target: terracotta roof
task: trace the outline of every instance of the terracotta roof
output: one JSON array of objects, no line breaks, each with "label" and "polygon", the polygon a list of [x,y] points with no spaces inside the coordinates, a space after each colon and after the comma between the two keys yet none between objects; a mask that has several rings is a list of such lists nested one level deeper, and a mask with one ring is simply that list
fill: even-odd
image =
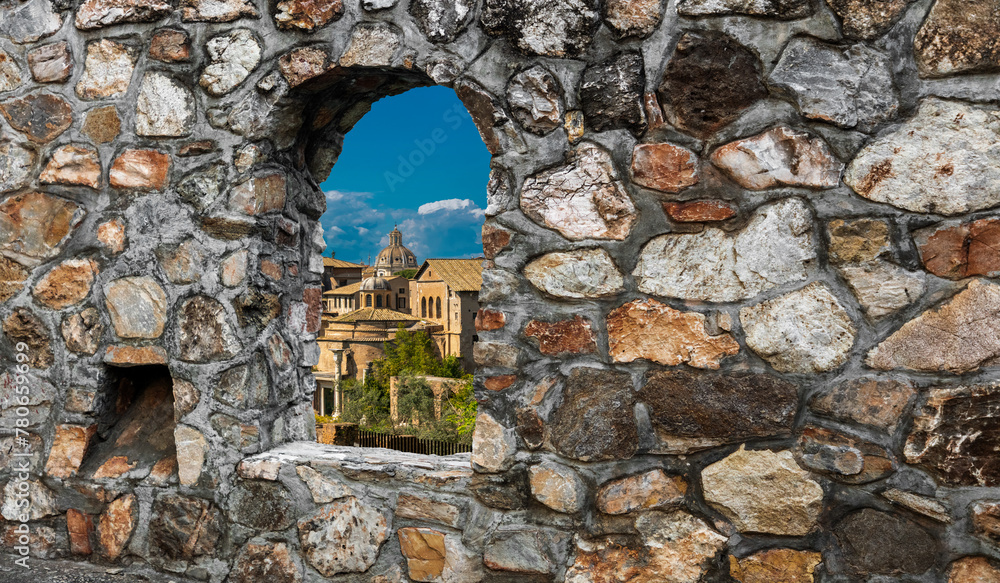
[{"label": "terracotta roof", "polygon": [[358,264],[334,258],[324,257],[323,259],[324,267],[341,268],[361,268],[366,267],[362,264]]},{"label": "terracotta roof", "polygon": [[348,323],[368,321],[393,321],[408,322],[419,321],[420,317],[415,317],[407,314],[384,308],[362,308],[333,319],[334,322],[344,322]]},{"label": "terracotta roof", "polygon": [[355,283],[348,285],[332,289],[324,293],[324,295],[352,295],[360,290],[362,282],[355,282]]},{"label": "terracotta roof", "polygon": [[452,290],[457,292],[480,291],[482,284],[482,259],[427,259],[414,279],[419,279],[420,275],[429,267],[433,269],[438,277],[448,285]]}]

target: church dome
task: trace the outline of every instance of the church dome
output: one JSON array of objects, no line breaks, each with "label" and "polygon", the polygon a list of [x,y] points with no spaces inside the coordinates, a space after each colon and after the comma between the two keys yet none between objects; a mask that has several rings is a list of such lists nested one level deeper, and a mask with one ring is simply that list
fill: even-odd
[{"label": "church dome", "polygon": [[372,291],[391,290],[391,286],[387,280],[381,277],[369,277],[361,282],[360,291]]},{"label": "church dome", "polygon": [[390,244],[381,251],[376,258],[375,265],[376,270],[381,274],[393,274],[406,269],[417,269],[418,265],[416,255],[402,244],[402,234],[396,227],[394,230],[389,234]]}]

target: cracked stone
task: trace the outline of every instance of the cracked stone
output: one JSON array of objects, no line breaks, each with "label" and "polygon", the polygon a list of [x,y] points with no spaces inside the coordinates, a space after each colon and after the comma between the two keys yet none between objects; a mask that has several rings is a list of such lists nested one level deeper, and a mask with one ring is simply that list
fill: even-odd
[{"label": "cracked stone", "polygon": [[6,119],[13,129],[24,134],[30,140],[37,143],[46,143],[51,141],[67,130],[73,123],[72,109],[68,102],[57,96],[44,93],[34,93],[21,98],[13,99],[0,103],[0,112]]},{"label": "cracked stone", "polygon": [[416,21],[418,27],[425,36],[434,43],[445,43],[454,41],[473,19],[476,3],[471,0],[414,0],[410,5],[409,11]]},{"label": "cracked stone", "polygon": [[284,209],[287,193],[285,174],[277,173],[264,176],[252,177],[234,186],[229,196],[229,207],[248,215],[255,215]]},{"label": "cracked stone", "polygon": [[257,583],[263,581],[274,583],[301,583],[302,579],[301,571],[292,554],[285,543],[281,542],[275,543],[269,542],[265,544],[248,543],[240,552],[235,561],[231,575],[235,583]]},{"label": "cracked stone", "polygon": [[844,220],[838,219],[830,222],[827,229],[830,240],[830,244],[828,249],[830,261],[835,264],[863,263],[873,261],[890,252],[892,247],[889,238],[889,226],[886,221],[875,219],[864,219]]},{"label": "cracked stone", "polygon": [[912,383],[893,380],[883,380],[872,378],[860,378],[841,383],[829,390],[814,397],[810,404],[810,408],[819,414],[843,421],[850,421],[879,428],[890,433],[894,432],[907,408],[911,399],[917,392]]},{"label": "cracked stone", "polygon": [[340,483],[332,481],[326,478],[319,472],[307,466],[296,466],[296,474],[306,483],[315,504],[324,504],[352,495],[352,490],[348,487]]},{"label": "cracked stone", "polygon": [[844,36],[851,39],[873,40],[884,35],[902,17],[912,0],[825,0],[840,19]]},{"label": "cracked stone", "polygon": [[[150,72],[143,77],[136,106],[136,133],[141,136],[160,137],[177,137],[189,134],[195,121],[193,93],[170,75],[157,72]],[[208,50],[211,56],[213,46],[209,40]]]},{"label": "cracked stone", "polygon": [[30,192],[10,197],[0,203],[0,250],[5,255],[28,267],[34,267],[57,256],[65,244],[83,219],[86,213],[80,205],[65,199],[37,192]]},{"label": "cracked stone", "polygon": [[868,316],[873,319],[881,319],[911,304],[920,298],[925,290],[925,277],[923,273],[910,271],[886,262],[879,262],[855,266],[842,266],[840,270],[852,291]]},{"label": "cracked stone", "polygon": [[627,129],[636,134],[641,134],[647,126],[643,102],[645,85],[645,74],[642,54],[637,51],[623,51],[603,61],[589,66],[584,69],[580,94],[584,115],[590,127],[597,131],[605,131],[615,129]]},{"label": "cracked stone", "polygon": [[654,144],[639,144],[633,149],[631,167],[632,181],[643,187],[663,192],[678,193],[698,182],[700,178],[698,157],[693,151],[668,143],[656,143]]},{"label": "cracked stone", "polygon": [[187,31],[172,29],[162,29],[154,32],[150,43],[149,56],[158,61],[170,63],[188,61],[191,55],[191,43]]},{"label": "cracked stone", "polygon": [[645,38],[654,32],[660,24],[663,18],[663,2],[659,0],[607,0],[603,5],[602,15],[605,23],[621,38],[633,37],[638,38]]},{"label": "cracked stone", "polygon": [[960,0],[936,0],[914,40],[914,52],[919,72],[923,77],[940,77],[964,73],[986,73],[1000,70],[1000,21],[997,17],[997,11],[1000,5],[996,0],[987,0],[980,2],[964,2]]},{"label": "cracked stone", "polygon": [[634,274],[640,291],[657,296],[717,302],[729,302],[751,298],[777,286],[807,279],[808,266],[817,258],[812,239],[812,216],[806,205],[800,199],[787,199],[758,208],[743,230],[732,235],[714,227],[694,234],[667,234],[654,238],[643,247]]},{"label": "cracked stone", "polygon": [[222,304],[215,299],[205,296],[196,296],[182,302],[178,316],[179,330],[180,358],[190,362],[205,362],[222,358],[230,358],[237,353],[239,346]]},{"label": "cracked stone", "polygon": [[344,8],[342,0],[283,0],[277,3],[277,9],[274,18],[279,28],[284,29],[299,29],[309,31],[313,31],[338,20],[343,16]]},{"label": "cracked stone", "polygon": [[105,303],[117,336],[121,338],[157,338],[161,336],[165,325],[167,309],[166,296],[163,290],[155,280],[148,276],[120,278],[104,286]]},{"label": "cracked stone", "polygon": [[850,484],[863,484],[883,479],[895,472],[897,464],[893,455],[885,449],[873,443],[862,441],[837,432],[817,427],[804,427],[794,453],[797,460],[802,467],[824,474],[837,481]]},{"label": "cracked stone", "polygon": [[813,10],[812,3],[807,0],[679,0],[677,8],[678,14],[685,16],[701,16],[735,14],[793,20],[806,17],[812,14]]},{"label": "cracked stone", "polygon": [[138,501],[135,495],[127,494],[117,498],[107,506],[98,521],[98,538],[103,556],[110,561],[115,561],[123,554],[135,528],[138,517]]},{"label": "cracked stone", "polygon": [[597,248],[562,252],[549,253],[533,260],[524,267],[523,274],[536,287],[542,291],[555,297],[574,298],[594,298],[612,296],[624,291],[624,278],[606,250]]},{"label": "cracked stone", "polygon": [[729,560],[729,572],[731,577],[740,583],[773,583],[779,581],[783,583],[813,583],[815,569],[822,560],[822,554],[818,552],[779,548],[766,550],[740,559],[730,555]]},{"label": "cracked stone", "polygon": [[533,339],[537,342],[539,351],[544,354],[553,355],[582,354],[597,352],[596,338],[591,322],[578,315],[572,319],[550,322],[531,320],[524,329],[525,337]]},{"label": "cracked stone", "polygon": [[259,18],[260,14],[254,4],[253,0],[181,0],[182,18],[184,22],[210,22],[214,23],[231,22],[245,17],[254,18]]},{"label": "cracked stone", "polygon": [[579,367],[572,370],[563,389],[563,404],[556,409],[548,426],[548,438],[557,452],[566,457],[582,461],[593,461],[631,458],[636,453],[638,442],[638,430],[633,411],[635,397],[631,376],[627,373]]},{"label": "cracked stone", "polygon": [[928,517],[939,522],[946,523],[951,523],[952,521],[947,507],[932,497],[923,496],[894,488],[891,488],[882,492],[881,496],[885,498],[894,504],[908,509]]},{"label": "cracked stone", "polygon": [[100,188],[102,168],[100,158],[96,149],[88,146],[82,146],[66,145],[56,149],[39,177],[39,181],[46,184],[78,185],[96,189]]},{"label": "cracked stone", "polygon": [[88,43],[84,65],[84,72],[76,86],[76,94],[82,99],[91,100],[121,97],[128,90],[139,52],[134,46],[106,39]]},{"label": "cracked stone", "polygon": [[839,185],[841,172],[844,165],[832,155],[826,143],[820,138],[782,126],[755,136],[732,142],[715,150],[711,157],[714,164],[725,171],[738,185],[751,190],[762,190],[779,186],[805,187],[819,189],[833,188]]},{"label": "cracked stone", "polygon": [[372,566],[378,556],[381,546],[387,539],[390,531],[385,516],[369,505],[363,504],[355,497],[349,497],[341,502],[336,502],[322,508],[314,514],[299,521],[297,526],[303,554],[310,564],[325,577],[331,577],[339,573],[364,572]]},{"label": "cracked stone", "polygon": [[658,509],[666,509],[680,505],[683,501],[687,490],[687,484],[682,476],[669,476],[661,469],[656,469],[644,473],[616,480],[601,486],[597,494],[597,507],[600,512],[611,515],[620,515],[638,511]]},{"label": "cracked stone", "polygon": [[[28,52],[27,57],[32,77],[37,83],[60,83],[66,81],[72,73],[74,62],[67,42],[63,41],[35,48]],[[0,92],[5,91],[4,86],[4,66],[2,57],[0,57]]]},{"label": "cracked stone", "polygon": [[151,521],[148,525],[150,544],[164,555],[172,559],[189,559],[194,557],[214,555],[223,531],[223,515],[209,500],[170,494],[158,497],[153,504]]},{"label": "cracked stone", "polygon": [[12,142],[0,142],[0,194],[20,189],[28,185],[33,175],[33,169],[37,156],[33,150]]},{"label": "cracked stone", "polygon": [[50,36],[59,31],[63,23],[63,19],[54,9],[52,3],[47,0],[29,0],[21,2],[5,4],[4,9],[4,17],[0,22],[0,35],[9,39],[17,44],[29,44]]},{"label": "cracked stone", "polygon": [[167,185],[169,177],[170,158],[168,154],[154,150],[142,150],[130,149],[123,152],[115,159],[109,173],[109,181],[112,188],[131,189],[146,189],[158,191],[163,190]]},{"label": "cracked stone", "polygon": [[239,409],[256,408],[266,405],[268,398],[268,376],[263,360],[259,356],[252,359],[250,363],[239,365],[226,370],[221,375],[215,389],[215,398],[226,404]]},{"label": "cracked stone", "polygon": [[968,223],[955,224],[943,223],[914,232],[913,237],[925,268],[936,276],[954,280],[981,275],[992,277],[1000,275],[1000,219],[982,219]]},{"label": "cracked stone", "polygon": [[68,350],[78,353],[91,355],[95,353],[98,347],[104,327],[100,320],[99,312],[94,308],[88,308],[79,313],[68,316],[61,323],[61,332]]},{"label": "cracked stone", "polygon": [[165,0],[85,0],[77,11],[75,22],[76,27],[81,30],[92,30],[112,25],[129,23],[152,22],[165,17],[173,11],[173,6]]},{"label": "cracked stone", "polygon": [[96,262],[90,259],[69,259],[61,263],[46,274],[34,287],[33,294],[38,301],[55,310],[60,310],[82,302],[89,294],[95,278],[99,270]]},{"label": "cracked stone", "polygon": [[563,122],[564,108],[559,85],[554,76],[541,66],[537,65],[513,76],[508,85],[506,95],[509,106],[514,117],[526,130],[537,135],[545,135],[561,126]]},{"label": "cracked stone", "polygon": [[262,51],[260,44],[249,30],[239,29],[213,38],[208,41],[206,48],[210,61],[202,73],[199,84],[212,96],[221,96],[227,94],[241,84],[256,68],[260,62]]},{"label": "cracked stone", "polygon": [[484,5],[481,20],[488,35],[503,37],[525,54],[554,57],[571,57],[582,53],[591,43],[599,23],[598,2],[594,0],[550,0],[542,2],[530,0],[487,0]]}]

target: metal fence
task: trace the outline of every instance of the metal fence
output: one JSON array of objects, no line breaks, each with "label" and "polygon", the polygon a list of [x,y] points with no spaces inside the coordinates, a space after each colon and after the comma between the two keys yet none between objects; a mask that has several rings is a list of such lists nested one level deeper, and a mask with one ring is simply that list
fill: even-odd
[{"label": "metal fence", "polygon": [[433,440],[421,439],[411,435],[398,435],[377,433],[361,430],[358,433],[358,446],[363,447],[373,447],[390,449],[403,452],[430,455],[448,455],[471,452],[471,445]]}]

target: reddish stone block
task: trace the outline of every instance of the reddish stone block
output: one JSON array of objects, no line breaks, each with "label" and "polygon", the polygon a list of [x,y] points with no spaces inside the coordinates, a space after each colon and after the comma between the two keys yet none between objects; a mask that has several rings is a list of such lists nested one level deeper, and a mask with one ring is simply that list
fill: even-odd
[{"label": "reddish stone block", "polygon": [[693,201],[680,203],[672,202],[663,203],[663,208],[666,214],[673,220],[679,222],[712,222],[725,220],[737,215],[734,207],[728,203],[721,201]]},{"label": "reddish stone block", "polygon": [[507,319],[503,312],[485,309],[480,309],[477,314],[475,324],[477,331],[488,331],[497,330],[503,328]]},{"label": "reddish stone block", "polygon": [[500,391],[510,387],[517,381],[517,375],[501,375],[486,378],[484,381],[484,385],[488,390],[495,391]]},{"label": "reddish stone block", "polygon": [[590,322],[578,315],[572,319],[555,322],[548,322],[536,320],[530,321],[524,331],[525,336],[536,339],[540,350],[543,354],[554,355],[592,353],[597,351],[596,339]]},{"label": "reddish stone block", "polygon": [[71,553],[78,555],[90,555],[93,551],[90,538],[94,528],[92,517],[75,509],[67,509],[67,529],[69,537],[70,549]]},{"label": "reddish stone block", "polygon": [[112,187],[124,189],[139,189],[162,190],[166,187],[168,180],[168,172],[170,165],[170,156],[165,153],[153,150],[133,150],[124,151],[114,162],[110,171],[110,183]]}]

